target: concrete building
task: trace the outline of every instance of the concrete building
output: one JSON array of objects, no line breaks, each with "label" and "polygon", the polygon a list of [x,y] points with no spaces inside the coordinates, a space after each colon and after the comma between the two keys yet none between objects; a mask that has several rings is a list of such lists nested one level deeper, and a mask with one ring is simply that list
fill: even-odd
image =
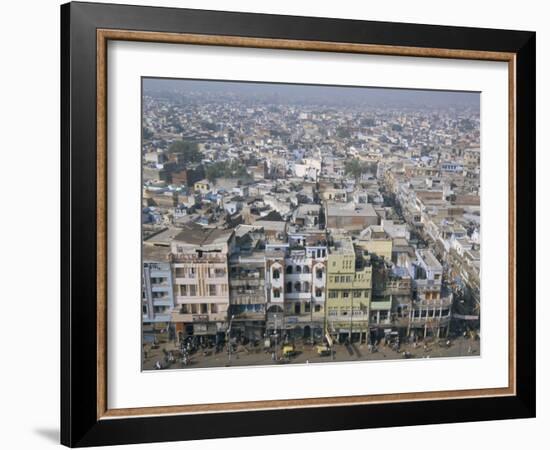
[{"label": "concrete building", "polygon": [[449,331],[452,301],[452,292],[442,297],[442,280],[443,268],[437,259],[430,250],[416,250],[416,260],[408,265],[409,272],[413,279],[413,296],[412,307],[409,313],[409,327],[408,334],[423,337],[431,336],[440,337],[443,333],[447,335]]},{"label": "concrete building", "polygon": [[228,259],[234,244],[234,230],[207,229],[196,226],[187,226],[172,240],[170,257],[174,274],[174,291],[177,307],[171,317],[176,326],[176,331],[184,335],[205,335],[210,337],[225,333],[228,324],[229,294]]},{"label": "concrete building", "polygon": [[326,207],[326,224],[327,228],[345,230],[351,233],[358,233],[371,225],[378,225],[379,218],[372,204],[364,204],[342,203],[327,202]]},{"label": "concrete building", "polygon": [[333,237],[333,244],[329,246],[329,251],[327,263],[327,284],[326,319],[327,332],[334,338],[340,340],[346,339],[366,341],[368,337],[372,281],[372,268],[370,264],[370,260],[361,249],[355,248],[350,237]]},{"label": "concrete building", "polygon": [[232,255],[229,262],[229,279],[230,295],[229,300],[230,306],[229,317],[232,321],[231,336],[244,336],[249,339],[261,339],[265,331],[265,325],[267,306],[265,279],[265,252],[261,251],[247,252],[238,252]]},{"label": "concrete building", "polygon": [[174,306],[173,281],[171,267],[168,258],[170,248],[150,245],[144,245],[142,258],[143,262],[142,269],[142,318],[144,324],[157,324],[165,326],[171,319],[171,313]]}]

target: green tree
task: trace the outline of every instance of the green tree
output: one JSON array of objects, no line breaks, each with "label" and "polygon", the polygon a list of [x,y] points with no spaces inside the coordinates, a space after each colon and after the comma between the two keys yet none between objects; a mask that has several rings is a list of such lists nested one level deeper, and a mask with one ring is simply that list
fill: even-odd
[{"label": "green tree", "polygon": [[360,178],[363,173],[367,171],[368,167],[367,165],[362,163],[356,159],[352,159],[344,163],[344,169],[346,174],[351,176],[357,180]]},{"label": "green tree", "polygon": [[202,155],[198,148],[198,144],[193,141],[188,141],[182,140],[180,141],[176,141],[171,144],[168,149],[168,152],[181,155],[184,163],[189,163],[198,162],[202,159]]},{"label": "green tree", "polygon": [[246,167],[243,163],[238,160],[233,160],[229,161],[221,161],[210,164],[206,167],[205,171],[205,175],[208,180],[212,182],[219,178],[248,179],[249,177]]}]

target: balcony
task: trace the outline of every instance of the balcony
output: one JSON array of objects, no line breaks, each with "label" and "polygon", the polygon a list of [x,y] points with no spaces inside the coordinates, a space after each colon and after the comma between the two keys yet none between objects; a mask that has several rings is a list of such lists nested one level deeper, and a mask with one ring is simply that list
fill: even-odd
[{"label": "balcony", "polygon": [[228,296],[218,296],[214,297],[208,296],[175,296],[176,303],[180,305],[185,304],[211,303],[223,305],[227,305],[229,301]]},{"label": "balcony", "polygon": [[266,299],[263,290],[260,292],[251,291],[249,292],[231,292],[230,297],[230,303],[236,305],[240,305],[259,304],[266,303]]},{"label": "balcony", "polygon": [[154,306],[173,306],[173,298],[170,296],[164,296],[166,297],[161,297],[153,298],[152,301]]},{"label": "balcony", "polygon": [[257,278],[255,279],[239,279],[231,278],[229,282],[231,287],[249,286],[254,287],[263,287],[264,284],[263,279],[261,280]]},{"label": "balcony", "polygon": [[198,284],[198,279],[195,277],[188,277],[176,276],[175,280],[175,284]]},{"label": "balcony", "polygon": [[208,322],[223,322],[227,321],[227,313],[206,313],[202,314],[196,313],[182,313],[180,309],[175,309],[171,315],[171,320],[175,322],[183,322],[190,323],[197,322],[201,323]]},{"label": "balcony", "polygon": [[391,309],[392,303],[391,299],[387,301],[371,301],[370,307],[372,311],[387,310]]}]

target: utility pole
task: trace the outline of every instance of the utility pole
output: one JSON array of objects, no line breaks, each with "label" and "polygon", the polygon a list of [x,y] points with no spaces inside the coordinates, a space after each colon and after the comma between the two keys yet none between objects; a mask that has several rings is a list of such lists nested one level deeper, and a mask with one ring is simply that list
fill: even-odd
[{"label": "utility pole", "polygon": [[274,328],[275,346],[275,360],[277,359],[278,353],[278,343],[277,324],[277,314],[274,314]]},{"label": "utility pole", "polygon": [[353,318],[353,290],[351,290],[350,293],[351,293],[350,312],[350,322],[349,339],[351,345],[352,340],[352,336]]},{"label": "utility pole", "polygon": [[228,356],[228,362],[231,362],[232,344],[231,346],[230,335],[231,329],[233,318],[234,320],[234,315],[232,315],[230,320],[227,332],[227,336]]}]

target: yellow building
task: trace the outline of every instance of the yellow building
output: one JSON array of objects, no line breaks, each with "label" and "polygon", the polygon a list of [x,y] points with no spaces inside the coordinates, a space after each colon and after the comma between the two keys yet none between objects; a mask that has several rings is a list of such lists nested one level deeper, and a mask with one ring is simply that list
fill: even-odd
[{"label": "yellow building", "polygon": [[369,253],[373,253],[380,257],[383,257],[387,262],[391,261],[392,256],[393,240],[387,235],[382,226],[376,225],[374,226],[370,226],[363,231],[360,235],[356,245]]},{"label": "yellow building", "polygon": [[372,283],[372,268],[369,260],[362,249],[355,248],[349,236],[334,237],[334,245],[329,247],[327,266],[327,278],[326,323],[327,333],[340,340],[347,338],[357,340],[366,341],[369,328],[369,313]]}]

